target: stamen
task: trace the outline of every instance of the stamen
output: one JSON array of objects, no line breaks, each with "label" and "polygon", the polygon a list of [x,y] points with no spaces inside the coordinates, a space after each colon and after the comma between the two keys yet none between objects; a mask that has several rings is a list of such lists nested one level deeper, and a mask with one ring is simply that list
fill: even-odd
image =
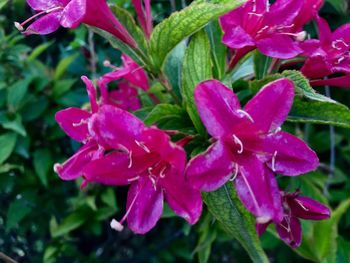
[{"label": "stamen", "polygon": [[119,232],[121,232],[123,229],[124,228],[122,224],[126,219],[132,208],[135,203],[138,196],[142,189],[139,189],[139,190],[132,201],[126,213],[120,221],[113,219],[112,220],[110,224],[111,228]]},{"label": "stamen", "polygon": [[248,12],[249,15],[254,15],[260,17],[264,16],[262,15],[264,14],[260,14],[252,12]]},{"label": "stamen", "polygon": [[254,123],[254,121],[250,114],[243,110],[239,109],[238,108],[237,112],[242,115],[246,117],[253,123]]},{"label": "stamen", "polygon": [[296,40],[299,41],[304,41],[306,39],[307,35],[306,31],[302,31],[298,33],[290,33],[284,32],[279,34],[286,35],[287,35],[295,37]]},{"label": "stamen", "polygon": [[304,206],[299,200],[295,200],[305,211],[309,211],[309,209]]},{"label": "stamen", "polygon": [[135,139],[135,143],[145,151],[145,152],[150,153],[151,152],[147,146],[141,142],[140,142],[136,140]]},{"label": "stamen", "polygon": [[141,176],[138,176],[128,179],[128,183],[129,182],[137,181],[140,177]]},{"label": "stamen", "polygon": [[46,14],[56,11],[58,11],[64,9],[64,7],[55,7],[50,9],[42,11],[34,15],[23,22],[22,23],[16,22],[14,22],[15,27],[20,31],[23,31],[24,29],[24,27],[23,26],[30,22],[37,17]]},{"label": "stamen", "polygon": [[341,57],[337,60],[336,64],[340,64],[344,59],[345,61],[345,57],[341,56],[343,57]]},{"label": "stamen", "polygon": [[122,69],[118,67],[113,65],[109,60],[104,60],[103,63],[104,66],[107,67],[108,67],[114,70],[117,70]]},{"label": "stamen", "polygon": [[72,123],[72,126],[75,127],[79,127],[80,126],[88,123],[87,119],[81,119],[79,123]]},{"label": "stamen", "polygon": [[332,46],[334,49],[341,50],[342,48],[337,46],[338,44],[342,44],[346,47],[350,47],[349,46],[343,39],[340,39],[336,40],[332,42]]},{"label": "stamen", "polygon": [[275,168],[276,162],[277,151],[275,151],[272,158],[272,166],[271,164],[273,172],[277,171],[276,170],[276,166]]},{"label": "stamen", "polygon": [[260,29],[257,33],[257,34],[261,34],[263,32],[270,27],[268,26],[264,26],[264,27]]},{"label": "stamen", "polygon": [[151,181],[155,191],[157,190],[156,183],[156,178],[155,180],[154,175],[150,175],[149,178]]},{"label": "stamen", "polygon": [[160,172],[160,178],[164,178],[165,176],[165,171],[167,168],[167,166],[164,166]]},{"label": "stamen", "polygon": [[235,163],[235,172],[233,176],[228,180],[232,182],[236,179],[236,178],[239,172],[239,168],[238,163]]},{"label": "stamen", "polygon": [[129,159],[129,163],[128,168],[130,169],[131,168],[133,163],[132,158],[132,151],[129,151],[129,157],[128,155]]},{"label": "stamen", "polygon": [[243,152],[244,147],[243,149],[243,144],[242,142],[237,136],[233,134],[232,136],[234,140],[234,142],[240,146],[240,148],[237,152],[238,154],[242,154]]}]

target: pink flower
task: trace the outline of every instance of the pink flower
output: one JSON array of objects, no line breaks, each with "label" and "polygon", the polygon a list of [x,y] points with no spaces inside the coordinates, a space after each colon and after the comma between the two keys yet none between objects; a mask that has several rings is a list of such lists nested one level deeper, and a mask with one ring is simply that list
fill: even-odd
[{"label": "pink flower", "polygon": [[91,112],[73,107],[62,110],[56,113],[55,118],[57,122],[65,133],[70,137],[75,140],[82,143],[83,145],[72,157],[62,164],[55,164],[54,169],[61,179],[66,180],[73,180],[83,175],[81,174],[85,166],[93,160],[99,158],[103,155],[104,149],[96,143],[91,134],[88,127],[91,116],[98,111],[98,106],[96,100],[96,91],[91,81],[87,77],[83,76],[82,79],[86,85],[86,87],[90,100],[91,108]]},{"label": "pink flower", "polygon": [[[141,104],[138,98],[138,94],[137,89],[139,88],[146,91],[149,89],[149,81],[145,70],[130,58],[124,54],[122,56],[123,66],[120,68],[116,68],[116,70],[112,72],[106,74],[99,79],[98,84],[100,88],[103,102],[106,104],[110,104],[115,105],[125,110],[136,110],[140,108]],[[120,80],[121,79],[122,81],[118,83],[118,89],[110,92],[108,92],[108,84],[114,81]]]},{"label": "pink flower", "polygon": [[104,147],[109,153],[103,157],[91,162],[84,168],[84,176],[87,181],[109,185],[124,185],[131,184],[128,195],[127,204],[127,212],[120,222],[113,220],[112,227],[121,231],[123,222],[127,220],[129,228],[136,233],[143,234],[153,228],[162,214],[164,198],[175,213],[184,218],[191,224],[196,223],[200,216],[202,209],[202,202],[200,192],[194,189],[185,181],[184,172],[186,161],[186,154],[183,148],[176,144],[171,142],[168,135],[155,127],[146,128],[141,121],[128,112],[112,106],[106,105],[100,108],[97,114],[92,117],[91,128],[98,143]]},{"label": "pink flower", "polygon": [[15,24],[18,29],[22,31],[24,26],[35,18],[40,17],[27,28],[24,32],[25,35],[36,34],[48,34],[54,32],[61,26],[68,28],[74,28],[78,26],[82,23],[99,28],[108,32],[132,47],[136,47],[137,44],[128,32],[112,13],[105,0],[27,0],[27,2],[33,10],[40,12],[20,24],[16,22]]},{"label": "pink flower", "polygon": [[[317,22],[319,30],[319,40],[317,39],[306,40],[301,46],[304,50],[303,55],[307,57],[307,59],[301,70],[304,75],[311,79],[320,79],[335,73],[342,73],[350,76],[350,57],[349,53],[350,47],[350,23],[344,25],[340,27],[332,33],[326,21],[317,15]],[[335,78],[330,78],[324,82],[321,80],[317,80],[317,82],[310,82],[314,85],[334,85],[346,87],[350,86],[349,82],[346,80],[350,77],[339,77]]]},{"label": "pink flower", "polygon": [[299,55],[302,51],[298,44],[306,37],[306,33],[301,28],[311,19],[314,13],[321,7],[323,0],[278,0],[270,6],[268,0],[250,0],[241,7],[221,17],[220,20],[224,35],[222,40],[224,44],[231,48],[236,50],[236,61],[248,52],[256,48],[262,53],[267,56],[283,59],[289,59]]},{"label": "pink flower", "polygon": [[[301,224],[299,219],[314,220],[322,220],[330,218],[330,212],[329,208],[318,202],[310,198],[302,196],[299,196],[299,192],[291,193],[283,193],[282,191],[281,195],[284,211],[283,220],[280,222],[275,222],[276,229],[280,237],[283,241],[289,245],[294,248],[300,246],[301,242],[302,233]],[[262,224],[257,224],[257,231],[260,235],[265,231],[267,227],[272,221]]]},{"label": "pink flower", "polygon": [[203,191],[214,191],[229,181],[234,181],[240,199],[250,212],[257,216],[257,222],[266,222],[272,219],[277,222],[281,221],[283,216],[278,186],[273,173],[277,173],[289,176],[296,176],[316,169],[319,163],[316,155],[303,141],[288,133],[281,131],[281,126],[287,117],[292,105],[294,96],[294,85],[289,79],[280,79],[265,86],[241,109],[237,96],[228,88],[215,79],[203,82],[197,86],[194,93],[196,105],[201,119],[214,141],[207,151],[194,157],[189,163],[187,169],[187,178],[194,187]]},{"label": "pink flower", "polygon": [[151,4],[151,0],[132,0],[132,2],[135,8],[136,13],[138,17],[139,22],[147,38],[150,38],[150,36],[152,32],[153,27],[152,23]]}]

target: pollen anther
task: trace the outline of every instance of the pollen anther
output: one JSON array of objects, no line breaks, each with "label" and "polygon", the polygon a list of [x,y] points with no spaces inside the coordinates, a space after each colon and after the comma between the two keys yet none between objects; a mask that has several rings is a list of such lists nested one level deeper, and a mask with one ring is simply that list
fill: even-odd
[{"label": "pollen anther", "polygon": [[240,146],[240,149],[236,152],[239,154],[243,153],[244,148],[243,145],[242,141],[235,135],[233,134],[232,136],[234,140],[234,142]]},{"label": "pollen anther", "polygon": [[254,123],[254,120],[249,113],[243,110],[239,109],[238,108],[237,112],[242,115],[246,117],[253,123]]}]

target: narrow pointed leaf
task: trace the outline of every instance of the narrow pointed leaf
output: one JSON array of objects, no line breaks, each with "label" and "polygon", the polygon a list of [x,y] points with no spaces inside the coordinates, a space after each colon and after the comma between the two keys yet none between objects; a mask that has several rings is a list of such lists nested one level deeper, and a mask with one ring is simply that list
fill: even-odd
[{"label": "narrow pointed leaf", "polygon": [[255,229],[255,221],[252,215],[244,208],[235,191],[232,183],[228,183],[216,191],[208,193],[203,193],[204,200],[209,210],[220,223],[228,234],[239,241],[249,255],[252,261],[256,263],[262,263],[269,262],[267,257],[262,248]]}]

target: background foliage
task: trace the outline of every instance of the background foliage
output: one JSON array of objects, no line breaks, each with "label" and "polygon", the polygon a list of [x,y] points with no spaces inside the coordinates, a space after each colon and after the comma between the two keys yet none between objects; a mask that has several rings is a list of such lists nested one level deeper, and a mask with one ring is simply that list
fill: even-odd
[{"label": "background foliage", "polygon": [[[62,182],[52,169],[54,163],[63,161],[77,149],[78,145],[63,134],[54,121],[54,112],[69,106],[83,106],[87,101],[84,87],[79,79],[82,74],[93,78],[109,70],[103,67],[104,59],[109,59],[116,65],[120,64],[120,53],[110,48],[103,39],[83,27],[73,31],[60,30],[55,34],[47,36],[31,36],[25,39],[12,26],[13,21],[21,21],[32,14],[23,0],[2,1],[0,3],[0,213],[0,251],[20,262],[186,262],[197,260],[205,262],[247,262],[247,256],[237,241],[231,240],[209,214],[204,214],[200,222],[192,228],[180,219],[176,219],[170,211],[165,213],[158,226],[145,236],[137,236],[126,230],[119,234],[110,229],[109,221],[112,216],[118,218],[123,214],[118,207],[125,203],[126,189],[118,188],[118,193],[112,188],[90,186],[84,191],[79,190],[79,182]],[[305,139],[318,154],[322,164],[318,171],[303,177],[293,179],[289,187],[293,189],[300,188],[307,195],[337,208],[329,221],[316,223],[303,222],[304,244],[294,252],[275,237],[272,230],[262,236],[262,245],[272,262],[305,262],[309,259],[320,262],[332,262],[332,256],[339,262],[350,262],[350,211],[346,209],[350,204],[350,175],[348,169],[350,162],[350,133],[348,129],[335,128],[335,170],[333,176],[327,176],[330,172],[330,128],[326,126],[287,123],[284,128],[292,131]],[[329,0],[320,13],[335,27],[350,21],[349,11],[346,0]],[[170,56],[173,61],[165,66],[173,86],[177,86],[178,76],[171,73],[179,71],[166,67],[183,58],[189,66],[199,55],[204,65],[207,57],[191,51],[191,45],[185,55],[180,43]],[[151,1],[156,23],[169,15],[172,10],[180,9],[186,5],[184,1]],[[239,78],[254,71],[252,61],[248,62],[233,74],[235,89],[248,84]],[[350,95],[347,89],[331,88],[331,97],[350,107]],[[126,0],[114,0],[117,4],[133,12],[130,2]],[[199,132],[206,133],[194,113],[191,118]],[[210,44],[198,33],[195,40],[204,48]],[[192,75],[191,67],[183,67],[183,74]],[[146,120],[150,123],[157,119],[156,111]],[[215,76],[221,76],[223,70],[216,67]],[[206,78],[209,73],[204,70],[199,77]],[[196,79],[182,84],[191,87]],[[211,24],[206,30],[216,30],[215,24]],[[314,25],[309,25],[310,33],[314,34]],[[186,101],[187,107],[193,107],[193,102]],[[248,95],[241,91],[240,100]],[[163,118],[162,122],[165,126],[169,120]],[[260,63],[255,63],[255,67],[261,67]],[[215,57],[216,62],[223,58]],[[152,93],[158,88],[153,86]],[[319,88],[320,93],[326,92]]]}]

